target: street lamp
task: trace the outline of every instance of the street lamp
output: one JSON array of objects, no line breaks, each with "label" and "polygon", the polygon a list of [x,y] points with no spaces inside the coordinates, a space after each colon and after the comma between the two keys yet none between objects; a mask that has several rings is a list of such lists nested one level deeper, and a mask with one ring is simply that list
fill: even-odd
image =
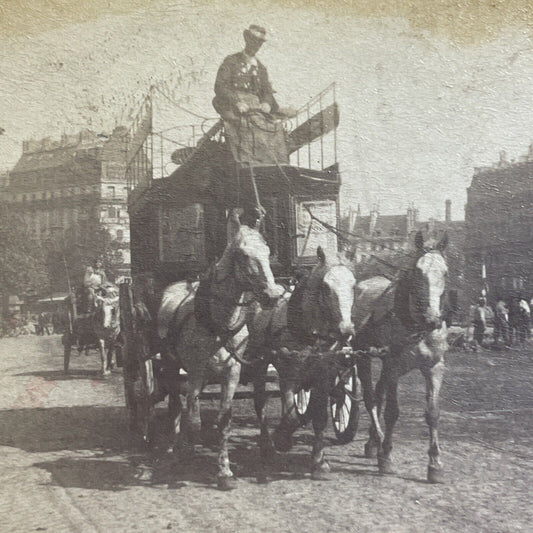
[{"label": "street lamp", "polygon": [[65,254],[64,237],[64,229],[62,225],[55,225],[50,227],[51,236],[51,240],[54,244],[54,249],[61,253],[62,258],[65,269],[66,278],[68,289],[69,296],[72,294],[72,290],[68,265]]}]

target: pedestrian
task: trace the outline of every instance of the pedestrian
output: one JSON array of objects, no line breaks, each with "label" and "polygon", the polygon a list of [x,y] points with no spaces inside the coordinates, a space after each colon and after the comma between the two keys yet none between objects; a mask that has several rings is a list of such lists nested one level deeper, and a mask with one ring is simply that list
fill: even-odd
[{"label": "pedestrian", "polygon": [[494,314],[494,343],[497,344],[500,340],[508,346],[510,342],[509,335],[509,311],[505,302],[501,298],[497,303],[495,307]]},{"label": "pedestrian", "polygon": [[522,345],[530,337],[530,316],[531,314],[529,305],[525,299],[521,298],[518,303],[519,313],[519,341]]},{"label": "pedestrian", "polygon": [[48,326],[46,314],[42,311],[39,315],[39,325],[42,332],[42,335],[50,335],[50,332]]},{"label": "pedestrian", "polygon": [[39,322],[38,316],[39,315],[36,314],[32,315],[32,321],[34,328],[35,334],[39,336],[40,335],[42,335],[42,331]]},{"label": "pedestrian", "polygon": [[473,336],[476,347],[482,347],[483,343],[484,335],[486,328],[486,299],[482,297],[478,299],[478,304],[475,309],[474,312],[473,324],[474,328]]}]

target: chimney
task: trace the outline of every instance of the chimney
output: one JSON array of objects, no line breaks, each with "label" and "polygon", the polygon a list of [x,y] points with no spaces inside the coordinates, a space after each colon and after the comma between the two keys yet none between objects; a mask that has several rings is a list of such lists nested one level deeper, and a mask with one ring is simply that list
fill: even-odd
[{"label": "chimney", "polygon": [[451,200],[449,199],[448,198],[445,202],[445,223],[447,224],[451,223]]},{"label": "chimney", "polygon": [[47,151],[51,149],[52,147],[52,141],[50,137],[46,137],[41,139],[41,148],[43,151]]},{"label": "chimney", "polygon": [[370,235],[373,235],[375,231],[379,213],[378,210],[377,206],[374,206],[370,213],[370,217],[369,232]]},{"label": "chimney", "polygon": [[504,166],[508,164],[507,154],[506,151],[502,150],[500,152],[499,166]]},{"label": "chimney", "polygon": [[414,228],[414,216],[413,209],[410,205],[407,210],[406,217],[406,233],[408,237],[413,230]]},{"label": "chimney", "polygon": [[357,218],[357,213],[352,209],[354,208],[350,208],[349,213],[349,217],[348,230],[351,234],[352,233],[354,232]]}]

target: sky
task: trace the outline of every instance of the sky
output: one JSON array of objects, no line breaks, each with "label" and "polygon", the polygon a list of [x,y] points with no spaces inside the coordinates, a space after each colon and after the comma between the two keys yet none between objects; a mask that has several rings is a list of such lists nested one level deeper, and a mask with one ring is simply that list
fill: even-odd
[{"label": "sky", "polygon": [[[533,11],[526,1],[477,0],[458,2],[447,0],[347,1],[289,1],[116,0],[112,3],[105,0],[8,0],[0,4],[0,126],[7,132],[0,137],[0,170],[12,167],[20,155],[22,140],[75,132],[84,128],[109,132],[117,123],[127,125],[138,102],[151,84],[162,84],[172,97],[200,116],[215,117],[211,104],[216,70],[224,57],[243,48],[242,31],[252,22],[266,27],[269,39],[257,55],[267,67],[279,103],[297,108],[334,81],[341,115],[338,133],[338,158],[343,178],[342,210],[360,205],[364,215],[377,203],[381,214],[403,213],[411,203],[420,209],[420,219],[444,218],[444,201],[451,198],[453,219],[463,219],[467,191],[475,168],[493,164],[503,149],[511,161],[525,154],[533,139]],[[161,126],[196,122],[194,118],[162,100],[155,104]]]}]

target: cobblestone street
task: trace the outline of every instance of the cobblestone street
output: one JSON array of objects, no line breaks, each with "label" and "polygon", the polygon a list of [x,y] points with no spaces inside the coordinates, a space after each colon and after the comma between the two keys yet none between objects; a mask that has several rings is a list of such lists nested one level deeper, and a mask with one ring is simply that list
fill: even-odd
[{"label": "cobblestone street", "polygon": [[[311,428],[300,430],[294,450],[279,457],[269,485],[257,485],[255,478],[257,428],[251,400],[236,400],[231,458],[240,481],[237,490],[227,494],[215,490],[216,453],[204,447],[185,465],[163,451],[163,445],[150,455],[128,434],[120,369],[105,379],[98,377],[98,355],[92,351],[88,357],[73,355],[70,376],[64,376],[60,337],[23,337],[0,340],[0,444],[1,448],[0,531],[100,532],[159,531],[201,532],[316,531],[429,532],[468,531],[507,532],[530,531],[533,517],[530,487],[533,482],[533,393],[531,389],[533,366],[530,347],[523,351],[450,353],[442,398],[442,444],[448,483],[435,486],[425,483],[427,432],[423,416],[423,381],[416,373],[403,380],[400,395],[402,412],[395,441],[396,476],[379,477],[374,461],[362,457],[368,418],[363,412],[359,431],[353,444],[327,447],[333,473],[331,482],[313,482],[308,474]],[[165,443],[164,409],[158,410],[159,441]],[[279,399],[270,401],[272,426],[279,415]],[[209,413],[216,405],[205,400],[201,408]]]}]

